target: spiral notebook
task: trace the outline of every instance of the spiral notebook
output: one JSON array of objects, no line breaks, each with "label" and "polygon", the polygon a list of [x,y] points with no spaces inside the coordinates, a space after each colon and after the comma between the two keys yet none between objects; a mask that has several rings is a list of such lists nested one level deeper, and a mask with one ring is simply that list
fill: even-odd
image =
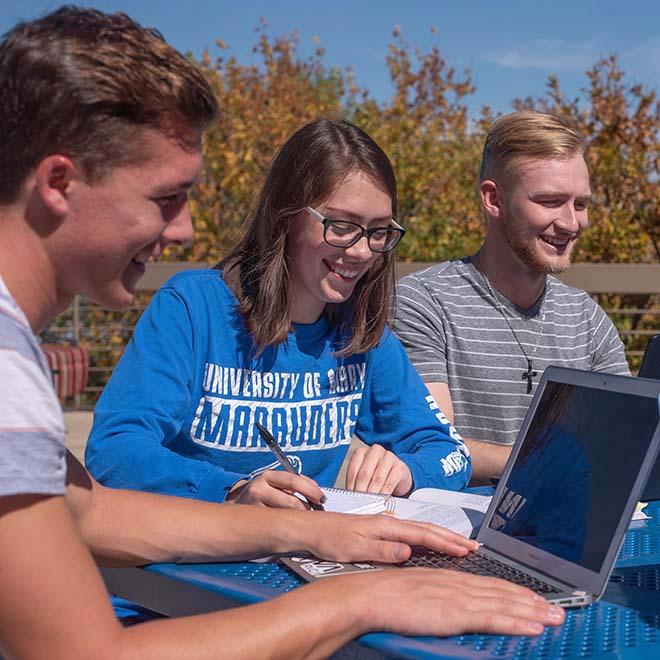
[{"label": "spiral notebook", "polygon": [[356,514],[384,514],[407,520],[431,523],[445,527],[466,537],[471,536],[479,525],[488,506],[490,497],[429,488],[416,491],[407,498],[346,490],[337,488],[321,488],[328,499],[324,506],[326,511]]},{"label": "spiral notebook", "polygon": [[372,514],[386,512],[391,505],[392,497],[387,495],[364,492],[354,491],[338,488],[330,488],[322,487],[321,489],[326,496],[327,500],[324,505],[324,510],[332,512],[358,514]]}]

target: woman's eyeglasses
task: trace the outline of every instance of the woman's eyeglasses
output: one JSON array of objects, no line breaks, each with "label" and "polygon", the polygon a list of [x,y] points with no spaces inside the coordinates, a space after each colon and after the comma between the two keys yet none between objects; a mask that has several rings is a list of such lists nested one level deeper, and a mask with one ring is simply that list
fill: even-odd
[{"label": "woman's eyeglasses", "polygon": [[323,235],[325,242],[334,247],[347,248],[357,243],[363,236],[367,237],[368,246],[372,252],[384,253],[395,248],[403,237],[406,230],[402,227],[392,218],[390,226],[367,229],[356,223],[343,220],[337,220],[326,217],[311,207],[307,207],[304,209],[325,226]]}]

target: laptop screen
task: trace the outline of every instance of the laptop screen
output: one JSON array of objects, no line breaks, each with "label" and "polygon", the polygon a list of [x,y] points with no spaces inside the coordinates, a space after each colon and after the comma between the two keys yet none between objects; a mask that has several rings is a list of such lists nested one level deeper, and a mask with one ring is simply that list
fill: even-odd
[{"label": "laptop screen", "polygon": [[655,335],[649,340],[643,356],[639,371],[638,376],[646,378],[660,379],[660,335]]},{"label": "laptop screen", "polygon": [[512,537],[595,572],[600,572],[658,422],[658,404],[655,398],[547,380],[543,391],[504,487],[498,490],[498,500],[488,527],[502,534]]},{"label": "laptop screen", "polygon": [[[640,377],[660,380],[660,334],[651,337],[647,344],[638,375]],[[648,501],[660,499],[660,456],[656,461],[655,465],[641,497],[642,501]]]}]

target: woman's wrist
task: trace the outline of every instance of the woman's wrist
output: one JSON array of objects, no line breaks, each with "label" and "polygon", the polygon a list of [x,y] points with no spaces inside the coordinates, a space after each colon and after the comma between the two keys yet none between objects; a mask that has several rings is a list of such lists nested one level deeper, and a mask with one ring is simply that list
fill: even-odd
[{"label": "woman's wrist", "polygon": [[231,486],[227,493],[226,501],[231,501],[235,499],[240,492],[243,487],[250,481],[246,479],[241,479]]}]

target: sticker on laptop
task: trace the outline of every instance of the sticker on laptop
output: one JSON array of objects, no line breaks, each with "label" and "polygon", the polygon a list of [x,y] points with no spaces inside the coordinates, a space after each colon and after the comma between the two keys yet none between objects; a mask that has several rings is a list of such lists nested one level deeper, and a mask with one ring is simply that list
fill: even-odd
[{"label": "sticker on laptop", "polygon": [[290,557],[281,559],[282,563],[293,570],[304,579],[308,581],[313,581],[321,578],[380,570],[383,568],[367,562],[357,563],[350,563],[325,560],[321,560],[311,557]]}]

